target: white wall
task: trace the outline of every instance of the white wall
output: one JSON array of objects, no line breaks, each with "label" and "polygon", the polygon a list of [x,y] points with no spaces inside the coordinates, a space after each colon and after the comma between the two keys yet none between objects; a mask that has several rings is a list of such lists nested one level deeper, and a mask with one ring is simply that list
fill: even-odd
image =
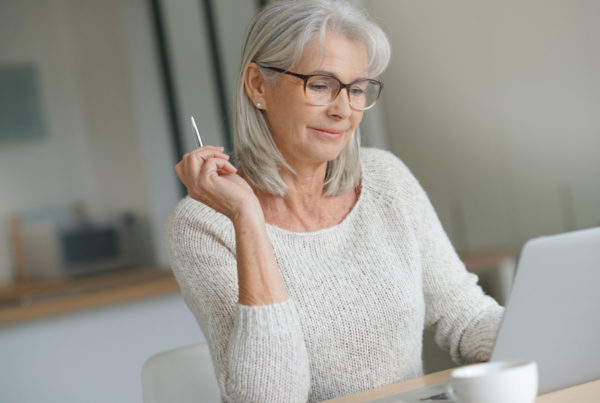
[{"label": "white wall", "polygon": [[142,402],[141,369],[146,359],[156,353],[181,346],[205,341],[193,316],[179,295],[170,295],[137,302],[81,312],[0,328],[0,402],[23,403],[51,402],[72,403],[120,403]]},{"label": "white wall", "polygon": [[143,186],[139,148],[135,133],[137,129],[133,120],[131,86],[127,68],[127,56],[118,0],[106,0],[102,2],[71,0],[66,2],[63,10],[66,15],[65,23],[71,26],[70,38],[73,44],[74,62],[76,67],[83,112],[87,123],[87,138],[91,152],[91,162],[95,175],[98,202],[107,216],[130,209],[142,216],[146,216],[146,204],[143,196]]},{"label": "white wall", "polygon": [[391,65],[383,77],[385,84],[382,103],[390,136],[391,149],[405,161],[424,185],[456,247],[464,251],[474,251],[502,245],[518,248],[532,236],[600,225],[600,113],[600,54],[597,40],[600,36],[600,3],[592,1],[535,0],[527,1],[456,0],[451,2],[423,1],[365,0],[390,36],[393,49]]},{"label": "white wall", "polygon": [[67,22],[62,8],[63,4],[57,2],[5,1],[0,3],[0,63],[34,62],[39,68],[47,134],[45,138],[21,142],[0,144],[0,283],[11,278],[11,265],[6,217],[19,209],[25,210],[48,205],[56,205],[81,200],[87,203],[91,210],[95,210],[98,191],[93,165],[89,162],[92,157],[88,139],[89,129],[82,106],[83,102],[74,63]]},{"label": "white wall", "polygon": [[144,243],[146,263],[168,264],[163,239],[163,224],[167,214],[181,196],[173,170],[174,154],[165,112],[162,79],[158,70],[154,33],[147,4],[145,0],[107,1],[52,0],[43,2],[11,0],[0,2],[0,63],[33,62],[39,67],[47,133],[44,138],[26,141],[0,144],[0,283],[10,281],[12,276],[12,259],[8,234],[8,217],[18,212],[83,202],[93,218],[98,220],[113,219],[126,211],[135,212],[150,238]]}]

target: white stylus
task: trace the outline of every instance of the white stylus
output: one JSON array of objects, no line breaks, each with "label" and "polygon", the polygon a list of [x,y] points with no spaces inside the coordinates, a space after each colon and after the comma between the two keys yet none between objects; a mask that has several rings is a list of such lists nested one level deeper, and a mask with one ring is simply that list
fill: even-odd
[{"label": "white stylus", "polygon": [[203,145],[197,126],[195,120],[193,116],[191,116],[191,119],[192,125],[195,131],[198,147],[203,147]]}]

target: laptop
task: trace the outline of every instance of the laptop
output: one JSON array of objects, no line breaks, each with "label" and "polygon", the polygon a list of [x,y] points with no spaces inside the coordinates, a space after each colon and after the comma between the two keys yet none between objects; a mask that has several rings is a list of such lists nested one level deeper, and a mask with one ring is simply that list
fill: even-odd
[{"label": "laptop", "polygon": [[[491,361],[510,360],[532,360],[537,362],[539,374],[538,395],[600,378],[600,227],[589,229],[532,239],[526,243],[522,250],[511,292],[491,357]],[[378,400],[379,403],[452,402],[444,395],[445,385],[439,384]]]}]

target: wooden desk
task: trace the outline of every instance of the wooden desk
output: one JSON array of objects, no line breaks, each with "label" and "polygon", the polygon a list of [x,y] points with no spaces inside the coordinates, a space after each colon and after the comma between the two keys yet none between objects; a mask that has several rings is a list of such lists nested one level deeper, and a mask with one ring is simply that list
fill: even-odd
[{"label": "wooden desk", "polygon": [[[407,392],[422,387],[438,384],[446,381],[452,369],[447,370],[400,382],[346,396],[325,401],[331,403],[352,403],[367,402],[401,393]],[[590,382],[563,389],[538,396],[535,403],[598,403],[600,400],[600,379]]]},{"label": "wooden desk", "polygon": [[73,279],[61,279],[12,285],[0,285],[0,326],[82,310],[89,309],[172,293],[178,292],[179,288],[171,272],[163,268],[141,268]]}]

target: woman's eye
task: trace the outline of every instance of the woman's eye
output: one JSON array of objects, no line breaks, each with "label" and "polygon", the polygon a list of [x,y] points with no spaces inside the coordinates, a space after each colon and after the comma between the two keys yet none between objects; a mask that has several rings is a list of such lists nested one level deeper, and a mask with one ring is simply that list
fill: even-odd
[{"label": "woman's eye", "polygon": [[309,86],[310,90],[320,92],[327,91],[329,90],[329,86],[325,83],[321,82],[313,82],[315,83],[310,83]]},{"label": "woman's eye", "polygon": [[355,87],[354,87],[350,90],[351,94],[352,95],[350,96],[357,97],[363,96],[365,91],[363,89]]},{"label": "woman's eye", "polygon": [[326,80],[313,80],[308,83],[308,88],[312,91],[321,92],[330,91],[331,89],[331,84]]}]

